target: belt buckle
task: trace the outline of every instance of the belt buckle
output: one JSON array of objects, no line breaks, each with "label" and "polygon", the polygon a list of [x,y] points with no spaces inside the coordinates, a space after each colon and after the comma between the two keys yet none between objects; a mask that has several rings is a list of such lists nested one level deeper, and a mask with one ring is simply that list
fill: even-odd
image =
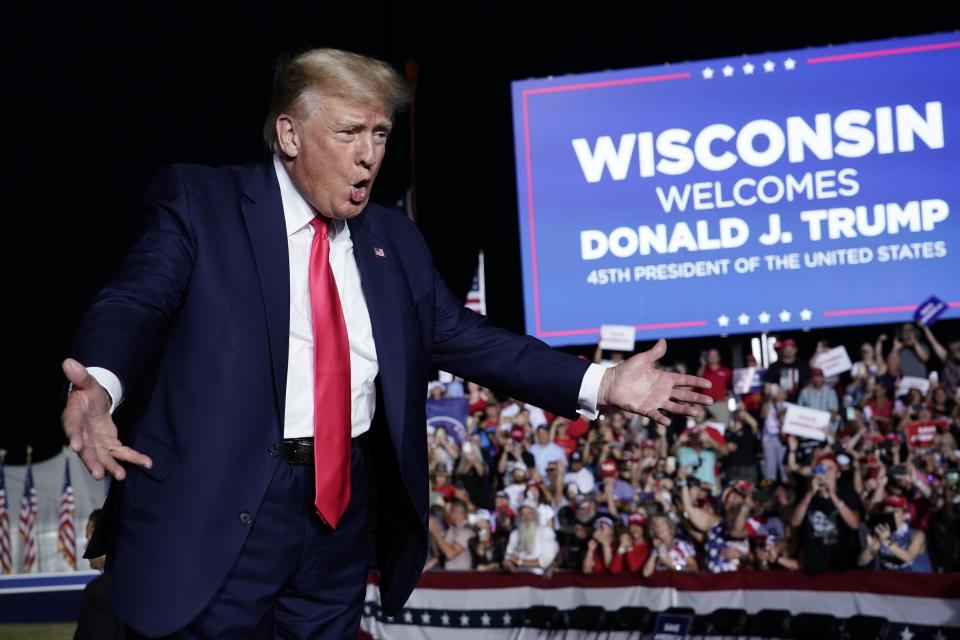
[{"label": "belt buckle", "polygon": [[306,465],[312,463],[313,459],[313,443],[312,439],[306,439],[304,438],[297,441],[296,453],[297,463]]},{"label": "belt buckle", "polygon": [[283,440],[281,448],[281,458],[290,464],[305,465],[313,463],[313,443],[312,438],[292,438]]}]

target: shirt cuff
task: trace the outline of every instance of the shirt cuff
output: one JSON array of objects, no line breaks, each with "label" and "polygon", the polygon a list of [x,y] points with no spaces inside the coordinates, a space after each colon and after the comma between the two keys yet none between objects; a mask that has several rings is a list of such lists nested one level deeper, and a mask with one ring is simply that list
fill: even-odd
[{"label": "shirt cuff", "polygon": [[87,367],[86,370],[107,392],[111,400],[111,404],[110,413],[112,414],[123,399],[123,392],[122,385],[117,376],[110,371],[106,369],[98,367]]},{"label": "shirt cuff", "polygon": [[585,417],[589,420],[595,420],[599,414],[598,399],[599,388],[606,369],[617,365],[610,363],[608,364],[590,364],[584,375],[579,392],[577,413]]}]

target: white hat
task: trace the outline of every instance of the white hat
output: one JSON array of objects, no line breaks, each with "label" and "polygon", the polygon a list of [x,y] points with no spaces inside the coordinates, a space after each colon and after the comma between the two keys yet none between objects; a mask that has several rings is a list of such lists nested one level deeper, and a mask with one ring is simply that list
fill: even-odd
[{"label": "white hat", "polygon": [[530,498],[526,498],[520,505],[520,509],[527,508],[533,509],[535,511],[539,511],[539,502]]}]

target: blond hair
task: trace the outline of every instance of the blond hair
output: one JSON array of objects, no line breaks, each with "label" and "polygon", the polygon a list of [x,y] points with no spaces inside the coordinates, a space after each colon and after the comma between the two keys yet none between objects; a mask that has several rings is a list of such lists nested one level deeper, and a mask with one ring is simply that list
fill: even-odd
[{"label": "blond hair", "polygon": [[264,140],[272,152],[277,150],[276,119],[284,112],[303,118],[309,117],[310,109],[306,102],[306,95],[310,92],[317,92],[325,96],[335,96],[379,104],[391,115],[405,105],[410,98],[410,88],[406,81],[388,64],[379,60],[351,52],[329,48],[321,48],[303,52],[287,62],[276,73],[270,107],[263,129]]}]

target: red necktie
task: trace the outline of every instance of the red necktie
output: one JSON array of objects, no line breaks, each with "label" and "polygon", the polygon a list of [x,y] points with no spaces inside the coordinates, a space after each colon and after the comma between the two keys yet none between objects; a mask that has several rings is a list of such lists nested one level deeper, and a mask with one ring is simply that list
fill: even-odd
[{"label": "red necktie", "polygon": [[329,262],[328,222],[317,215],[311,222],[315,232],[311,249],[309,277],[314,343],[314,428],[315,506],[319,516],[332,528],[336,527],[350,499],[351,435],[351,386],[348,336],[335,280]]}]

